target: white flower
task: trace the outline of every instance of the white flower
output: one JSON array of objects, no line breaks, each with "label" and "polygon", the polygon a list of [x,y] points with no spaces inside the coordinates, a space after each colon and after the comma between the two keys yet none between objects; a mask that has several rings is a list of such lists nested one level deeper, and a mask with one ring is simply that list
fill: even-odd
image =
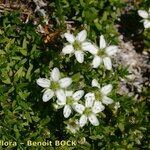
[{"label": "white flower", "polygon": [[97,87],[99,90],[95,92],[95,94],[96,100],[101,101],[102,101],[103,104],[108,105],[113,103],[113,100],[107,96],[112,90],[112,85],[111,84],[105,85],[105,86],[101,88],[100,85],[96,79],[93,79],[92,82],[92,87]]},{"label": "white flower", "polygon": [[69,119],[66,124],[67,124],[67,125],[66,129],[72,133],[75,134],[78,130],[79,132],[80,126],[79,125],[79,121],[78,120],[70,119]]},{"label": "white flower", "polygon": [[139,16],[143,18],[144,29],[145,28],[150,28],[150,7],[148,12],[144,10],[138,10],[138,12]]},{"label": "white flower", "polygon": [[99,125],[99,122],[96,116],[96,114],[104,110],[105,107],[104,107],[100,101],[95,101],[95,97],[94,93],[87,93],[85,96],[85,106],[81,104],[77,103],[74,106],[74,110],[80,114],[81,114],[81,116],[79,120],[79,123],[80,127],[86,126],[85,125],[88,121],[89,120],[92,125],[97,126]]},{"label": "white flower", "polygon": [[99,45],[100,47],[95,46],[97,45],[89,45],[88,47],[88,51],[95,56],[94,57],[94,58],[92,62],[92,67],[94,68],[98,68],[102,62],[103,64],[104,62],[104,65],[107,70],[111,70],[112,69],[112,65],[111,61],[110,56],[114,55],[118,50],[118,47],[113,45],[107,47],[106,44],[106,42],[103,35],[101,35],[99,41]]},{"label": "white flower", "polygon": [[74,91],[64,91],[61,89],[57,91],[56,90],[56,95],[58,99],[57,102],[58,105],[64,106],[63,113],[64,117],[67,118],[71,115],[73,105],[77,103],[81,98],[84,94],[84,91],[83,90],[79,90],[74,93],[72,92]]},{"label": "white flower", "polygon": [[116,102],[114,107],[116,111],[117,110],[118,110],[119,107],[120,109],[120,103],[118,102]]},{"label": "white flower", "polygon": [[69,44],[65,46],[62,50],[63,54],[74,54],[76,59],[79,63],[83,63],[84,59],[84,52],[86,51],[86,47],[84,47],[84,44],[89,43],[91,45],[93,45],[89,42],[86,42],[87,33],[86,30],[83,30],[77,34],[77,36],[72,35],[74,34],[69,33],[65,33],[64,36],[69,43]]},{"label": "white flower", "polygon": [[67,87],[71,85],[72,81],[72,79],[68,77],[60,78],[60,72],[58,68],[54,68],[51,73],[51,75],[50,79],[42,78],[37,79],[37,81],[36,81],[38,85],[46,89],[45,90],[45,91],[43,95],[43,98],[42,98],[44,102],[46,102],[50,100],[55,94],[56,93],[60,95],[61,95],[61,89],[67,88]]}]

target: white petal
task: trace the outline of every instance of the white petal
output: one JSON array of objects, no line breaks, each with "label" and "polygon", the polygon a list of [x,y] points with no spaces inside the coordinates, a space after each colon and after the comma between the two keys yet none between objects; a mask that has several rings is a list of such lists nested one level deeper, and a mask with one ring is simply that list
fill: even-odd
[{"label": "white petal", "polygon": [[44,93],[42,98],[44,102],[46,102],[50,100],[54,95],[54,93],[51,89],[47,89]]},{"label": "white petal", "polygon": [[92,108],[92,112],[96,114],[97,113],[102,112],[105,108],[100,101],[95,101],[93,107]]},{"label": "white petal", "polygon": [[57,81],[58,81],[60,77],[60,73],[59,69],[55,67],[52,71],[51,74],[51,79],[56,82]]},{"label": "white petal", "polygon": [[116,102],[114,107],[117,111],[118,108],[120,108],[120,103],[118,102]]},{"label": "white petal", "polygon": [[92,107],[93,105],[94,99],[95,101],[95,97],[94,93],[89,92],[89,94],[88,92],[85,96],[85,101],[86,99],[85,104],[85,106],[88,107]]},{"label": "white petal", "polygon": [[144,20],[144,28],[150,28],[150,21],[148,20]]},{"label": "white petal", "polygon": [[56,102],[58,105],[62,106],[66,105],[66,101],[62,101],[58,100]]},{"label": "white petal", "polygon": [[65,33],[64,35],[67,41],[72,44],[75,40],[75,39],[74,35],[69,33]]},{"label": "white petal", "polygon": [[98,56],[96,55],[93,60],[92,63],[92,67],[95,68],[99,67],[100,63],[101,65],[102,59]]},{"label": "white petal", "polygon": [[118,47],[116,46],[112,46],[114,45],[107,47],[106,50],[107,55],[111,56],[115,54],[118,50]]},{"label": "white petal", "polygon": [[65,46],[62,50],[63,54],[70,54],[74,52],[74,49],[72,45],[69,45]]},{"label": "white petal", "polygon": [[100,88],[100,85],[96,79],[93,79],[92,82],[92,87],[96,87]]},{"label": "white petal", "polygon": [[68,77],[66,77],[61,79],[57,82],[60,84],[61,88],[66,88],[71,85],[72,81],[72,79]]},{"label": "white petal", "polygon": [[50,80],[45,78],[40,78],[38,79],[37,79],[36,83],[40,86],[44,88],[46,88],[50,87]]},{"label": "white petal", "polygon": [[83,63],[84,59],[84,53],[81,51],[75,51],[75,56],[77,60],[79,63]]},{"label": "white petal", "polygon": [[113,103],[113,100],[110,98],[106,96],[104,96],[102,100],[102,103],[108,105]]},{"label": "white petal", "polygon": [[138,10],[139,17],[140,16],[143,18],[147,19],[148,17],[148,13],[144,10]]},{"label": "white petal", "polygon": [[36,80],[36,83],[40,86],[44,88],[46,88],[50,87],[50,80],[45,78],[40,78]]},{"label": "white petal", "polygon": [[86,30],[83,30],[77,34],[76,39],[77,41],[82,42],[86,39],[87,35],[87,34]]},{"label": "white petal", "polygon": [[111,60],[109,57],[104,57],[106,58],[103,58],[104,65],[107,70],[111,70],[112,69],[112,65]]},{"label": "white petal", "polygon": [[95,45],[89,42],[84,42],[84,44],[83,42],[81,46],[82,48],[82,49],[89,52],[94,55],[96,55],[98,52],[99,48]]},{"label": "white petal", "polygon": [[65,106],[63,110],[63,114],[65,118],[68,118],[70,116],[71,112],[71,107],[69,105],[65,105]]},{"label": "white petal", "polygon": [[86,126],[85,125],[87,122],[87,116],[83,115],[82,115],[79,120],[79,123],[80,127]]},{"label": "white petal", "polygon": [[61,89],[60,89],[56,91],[56,97],[57,97],[59,102],[62,103],[66,103],[66,97],[65,92]]},{"label": "white petal", "polygon": [[106,42],[103,35],[100,36],[99,46],[100,44],[100,49],[104,49],[106,46]]},{"label": "white petal", "polygon": [[73,95],[73,91],[65,91],[65,95],[68,97]]},{"label": "white petal", "polygon": [[85,107],[81,104],[76,103],[76,104],[73,105],[73,109],[80,114],[82,114],[85,109]]},{"label": "white petal", "polygon": [[107,85],[101,88],[101,91],[103,95],[105,95],[109,94],[112,90],[112,85],[110,84]]},{"label": "white petal", "polygon": [[97,118],[94,114],[92,114],[88,116],[88,118],[92,125],[97,126],[99,125],[99,122]]},{"label": "white petal", "polygon": [[84,95],[84,91],[83,90],[80,90],[76,91],[73,95],[73,99],[76,101],[80,100],[83,95]]}]

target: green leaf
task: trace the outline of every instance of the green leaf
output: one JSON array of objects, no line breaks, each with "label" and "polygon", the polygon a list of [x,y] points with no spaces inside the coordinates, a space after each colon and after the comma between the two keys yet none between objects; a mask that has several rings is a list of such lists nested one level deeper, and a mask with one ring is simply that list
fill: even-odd
[{"label": "green leaf", "polygon": [[106,21],[107,20],[108,12],[106,12],[108,11],[104,12],[102,19],[102,21]]},{"label": "green leaf", "polygon": [[124,124],[123,123],[119,123],[118,126],[119,128],[123,133],[124,129]]},{"label": "green leaf", "polygon": [[24,66],[20,67],[18,71],[16,72],[14,76],[22,77],[24,75],[23,71],[24,67],[22,67]]},{"label": "green leaf", "polygon": [[37,122],[41,119],[40,118],[36,116],[32,116],[33,121]]},{"label": "green leaf", "polygon": [[18,93],[21,98],[21,99],[25,100],[26,97],[25,96],[23,92],[18,92]]},{"label": "green leaf", "polygon": [[14,39],[10,39],[8,43],[7,43],[5,47],[5,51],[8,52],[10,49],[12,45],[15,41],[15,37]]},{"label": "green leaf", "polygon": [[0,43],[2,43],[9,42],[9,38],[5,37],[1,37],[0,39]]},{"label": "green leaf", "polygon": [[72,76],[72,80],[75,82],[79,81],[81,77],[81,74],[79,73],[77,73]]},{"label": "green leaf", "polygon": [[99,23],[99,19],[98,18],[94,20],[94,23],[97,29],[100,30],[102,29],[102,25]]},{"label": "green leaf", "polygon": [[10,57],[14,60],[19,60],[23,59],[19,56]]},{"label": "green leaf", "polygon": [[27,49],[27,43],[26,36],[23,40],[22,48],[25,49]]},{"label": "green leaf", "polygon": [[31,123],[32,123],[32,120],[29,112],[26,111],[24,115],[27,120]]},{"label": "green leaf", "polygon": [[14,124],[14,128],[15,134],[17,139],[19,139],[20,135],[19,131],[16,124],[15,126]]},{"label": "green leaf", "polygon": [[91,22],[96,19],[98,15],[98,11],[93,7],[91,7],[87,9],[83,12],[83,17],[85,17],[85,19],[89,22]]},{"label": "green leaf", "polygon": [[3,80],[1,81],[6,84],[11,84],[11,81],[9,77],[8,76]]},{"label": "green leaf", "polygon": [[0,34],[1,36],[4,32],[4,31],[0,29]]},{"label": "green leaf", "polygon": [[85,4],[83,0],[79,0],[82,7],[85,7]]},{"label": "green leaf", "polygon": [[10,88],[8,92],[8,93],[12,93],[15,89],[15,87],[14,86]]},{"label": "green leaf", "polygon": [[93,140],[100,140],[105,136],[99,135],[93,135],[88,138],[91,138]]},{"label": "green leaf", "polygon": [[30,82],[31,80],[31,72],[33,68],[33,66],[34,65],[30,64],[28,70],[27,69],[26,80],[27,78]]},{"label": "green leaf", "polygon": [[2,55],[6,54],[6,52],[2,50],[0,50],[0,55]]},{"label": "green leaf", "polygon": [[19,49],[22,55],[27,56],[27,50],[23,48],[21,48]]}]

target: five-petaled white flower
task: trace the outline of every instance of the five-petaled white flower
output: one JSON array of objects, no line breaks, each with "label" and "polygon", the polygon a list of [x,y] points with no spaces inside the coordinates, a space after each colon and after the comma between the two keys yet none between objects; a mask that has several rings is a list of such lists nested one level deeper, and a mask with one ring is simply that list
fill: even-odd
[{"label": "five-petaled white flower", "polygon": [[71,115],[72,109],[75,104],[79,101],[84,94],[84,91],[83,90],[79,90],[74,93],[72,92],[74,91],[64,91],[61,89],[56,91],[56,95],[58,99],[57,101],[56,101],[58,105],[64,106],[63,113],[64,117],[67,118]]},{"label": "five-petaled white flower", "polygon": [[42,78],[37,79],[37,84],[42,87],[45,88],[45,91],[42,98],[44,102],[46,102],[50,100],[54,95],[56,92],[58,96],[58,94],[60,91],[60,89],[64,89],[71,85],[72,81],[72,79],[68,77],[65,77],[60,79],[60,72],[58,68],[54,68],[51,73],[51,75],[50,79]]},{"label": "five-petaled white flower", "polygon": [[102,101],[103,104],[108,105],[113,103],[113,100],[107,96],[112,90],[112,85],[111,84],[105,85],[105,86],[101,88],[100,85],[96,79],[93,79],[92,82],[92,87],[96,87],[100,90],[96,90],[95,95],[96,100],[98,101]]},{"label": "five-petaled white flower", "polygon": [[83,63],[84,59],[84,54],[86,50],[83,46],[86,41],[87,34],[86,30],[83,30],[76,35],[78,36],[74,36],[74,35],[69,33],[65,33],[64,36],[69,43],[69,44],[65,46],[62,50],[63,54],[75,54],[75,56],[76,60],[80,63]]},{"label": "five-petaled white flower", "polygon": [[74,106],[74,110],[80,114],[81,114],[81,116],[79,120],[79,123],[80,127],[86,126],[85,125],[88,121],[89,120],[92,125],[97,126],[99,125],[99,121],[96,116],[96,114],[103,111],[105,107],[104,107],[100,101],[95,101],[95,97],[94,93],[87,93],[85,96],[85,106],[81,104],[77,103]]},{"label": "five-petaled white flower", "polygon": [[101,35],[99,41],[99,47],[93,44],[94,45],[87,43],[88,44],[84,44],[84,48],[89,52],[94,55],[94,58],[92,62],[92,67],[94,68],[98,68],[103,61],[105,67],[107,70],[111,70],[112,68],[112,63],[110,57],[111,56],[115,54],[117,52],[118,48],[117,46],[112,45],[107,47],[106,42],[103,35]]},{"label": "five-petaled white flower", "polygon": [[144,10],[138,10],[138,12],[139,16],[143,18],[144,23],[142,24],[144,24],[144,28],[150,28],[150,8],[149,8],[148,12]]}]

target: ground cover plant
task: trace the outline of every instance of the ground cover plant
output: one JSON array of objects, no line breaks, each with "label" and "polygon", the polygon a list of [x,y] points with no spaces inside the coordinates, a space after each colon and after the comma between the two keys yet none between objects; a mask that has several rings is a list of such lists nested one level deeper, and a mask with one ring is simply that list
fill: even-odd
[{"label": "ground cover plant", "polygon": [[[149,149],[149,112],[148,108],[150,95],[149,94],[149,72],[150,68],[149,61],[150,41],[149,37],[150,33],[150,4],[149,0],[141,1],[113,0],[102,1],[98,0],[78,0],[70,1],[65,0],[45,1],[40,0],[14,1],[0,1],[0,118],[0,149],[29,150],[27,149],[70,150],[93,150],[100,149],[104,150]],[[130,62],[129,52],[123,53],[127,49],[120,44],[129,40],[134,48],[128,46],[132,53],[136,53],[133,59],[139,54],[142,60],[138,58],[139,66],[135,60]],[[142,82],[138,81],[140,75]],[[122,63],[127,60],[128,64]]]}]

